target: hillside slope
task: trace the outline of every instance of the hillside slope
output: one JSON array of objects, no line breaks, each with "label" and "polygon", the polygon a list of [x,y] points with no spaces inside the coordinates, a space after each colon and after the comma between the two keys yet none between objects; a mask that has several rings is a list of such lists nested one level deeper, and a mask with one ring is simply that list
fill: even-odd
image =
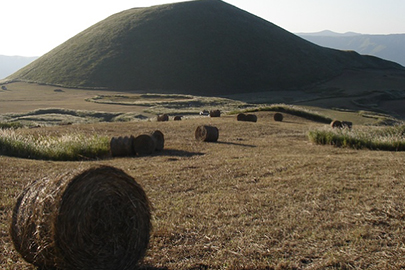
[{"label": "hillside slope", "polygon": [[82,88],[87,87],[102,87],[115,90],[134,90],[208,95],[264,91],[299,88],[335,77],[347,69],[403,69],[400,65],[373,57],[361,56],[354,52],[346,52],[320,47],[302,39],[267,21],[219,0],[202,0],[141,8],[135,8],[115,14],[87,29],[54,49],[31,64],[8,77],[10,79]]},{"label": "hillside slope", "polygon": [[313,43],[326,47],[342,50],[353,50],[364,55],[371,55],[388,60],[393,61],[405,66],[405,34],[375,35],[364,35],[360,34],[344,35],[331,35],[326,32],[317,34],[305,33],[297,34],[301,37]]}]

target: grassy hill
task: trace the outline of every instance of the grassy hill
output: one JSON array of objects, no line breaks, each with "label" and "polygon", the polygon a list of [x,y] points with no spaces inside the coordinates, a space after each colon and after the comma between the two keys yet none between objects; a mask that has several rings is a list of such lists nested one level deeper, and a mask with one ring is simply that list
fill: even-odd
[{"label": "grassy hill", "polygon": [[320,47],[302,39],[269,22],[224,2],[215,0],[194,1],[127,10],[111,16],[80,33],[22,69],[8,77],[8,79],[82,88],[100,87],[115,90],[135,90],[149,92],[184,93],[202,95],[215,95],[301,88],[336,77],[349,69],[389,69],[404,70],[400,65],[369,56],[361,56],[354,52],[346,52]]}]

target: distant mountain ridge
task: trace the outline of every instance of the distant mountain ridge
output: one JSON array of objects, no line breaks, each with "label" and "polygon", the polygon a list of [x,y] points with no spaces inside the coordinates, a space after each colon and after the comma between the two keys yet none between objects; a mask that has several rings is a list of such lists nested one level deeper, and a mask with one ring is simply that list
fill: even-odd
[{"label": "distant mountain ridge", "polygon": [[129,9],[113,15],[83,31],[12,75],[7,79],[81,88],[103,88],[116,90],[194,94],[199,95],[220,95],[281,90],[296,90],[334,78],[347,70],[362,70],[366,69],[385,70],[391,69],[405,72],[404,68],[395,63],[370,56],[362,56],[354,52],[346,52],[319,46],[305,40],[265,20],[220,0],[199,0],[141,8]]},{"label": "distant mountain ridge", "polygon": [[332,32],[332,31],[325,30],[317,33],[297,33],[297,35],[311,42],[321,46],[342,50],[353,50],[363,55],[370,55],[396,62],[405,67],[405,34],[374,35],[361,34],[350,32],[342,34]]},{"label": "distant mountain ridge", "polygon": [[33,61],[39,57],[34,57],[14,56],[10,56],[0,55],[0,79],[2,79],[10,75]]}]

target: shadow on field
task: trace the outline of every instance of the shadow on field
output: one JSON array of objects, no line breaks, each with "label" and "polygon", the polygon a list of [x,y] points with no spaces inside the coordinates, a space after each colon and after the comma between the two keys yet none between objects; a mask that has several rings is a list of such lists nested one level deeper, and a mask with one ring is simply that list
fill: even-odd
[{"label": "shadow on field", "polygon": [[214,143],[221,144],[234,145],[238,146],[247,147],[254,148],[258,146],[253,145],[238,143],[230,142],[226,142],[218,141]]},{"label": "shadow on field", "polygon": [[172,156],[185,157],[200,156],[204,155],[204,153],[194,152],[190,152],[181,150],[171,149],[165,149],[157,154],[157,155],[162,156]]}]

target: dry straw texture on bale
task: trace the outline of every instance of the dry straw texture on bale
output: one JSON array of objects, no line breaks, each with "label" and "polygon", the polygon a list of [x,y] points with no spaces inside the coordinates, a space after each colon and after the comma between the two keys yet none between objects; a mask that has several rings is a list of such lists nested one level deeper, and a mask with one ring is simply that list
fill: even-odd
[{"label": "dry straw texture on bale", "polygon": [[210,117],[220,117],[221,115],[221,114],[220,110],[213,110],[211,111],[210,112]]},{"label": "dry straw texture on bale", "polygon": [[157,119],[158,122],[169,121],[169,116],[166,114],[161,114],[163,115],[159,115],[158,114]]},{"label": "dry straw texture on bale", "polygon": [[123,137],[119,136],[121,137],[112,137],[110,143],[110,151],[112,156],[114,157],[127,156],[131,156],[135,154],[133,148],[133,143],[134,137],[132,136],[127,136]]},{"label": "dry straw texture on bale", "polygon": [[164,146],[164,135],[161,131],[157,130],[155,130],[151,135],[151,136],[155,143],[155,149],[156,151],[160,151],[163,150]]},{"label": "dry straw texture on bale", "polygon": [[134,138],[133,145],[134,152],[138,155],[149,155],[153,153],[155,151],[156,147],[155,141],[150,134],[142,134]]},{"label": "dry straw texture on bale", "polygon": [[342,127],[342,122],[338,120],[333,120],[330,125],[331,125],[332,128],[342,128],[343,126]]},{"label": "dry straw texture on bale", "polygon": [[213,126],[201,125],[203,126],[198,126],[195,131],[195,138],[198,140],[208,142],[215,142],[218,140],[219,136],[219,129]]},{"label": "dry straw texture on bale", "polygon": [[149,201],[142,187],[130,176],[121,170],[113,167],[105,166],[100,166],[77,172],[70,172],[58,177],[49,177],[38,180],[29,185],[20,195],[14,208],[10,232],[15,247],[25,260],[42,269],[98,269],[103,270],[120,269],[133,269],[144,255],[148,246],[151,227],[151,215]]},{"label": "dry straw texture on bale", "polygon": [[274,121],[281,121],[279,122],[283,121],[283,114],[282,114],[278,112],[276,112],[273,117]]}]

